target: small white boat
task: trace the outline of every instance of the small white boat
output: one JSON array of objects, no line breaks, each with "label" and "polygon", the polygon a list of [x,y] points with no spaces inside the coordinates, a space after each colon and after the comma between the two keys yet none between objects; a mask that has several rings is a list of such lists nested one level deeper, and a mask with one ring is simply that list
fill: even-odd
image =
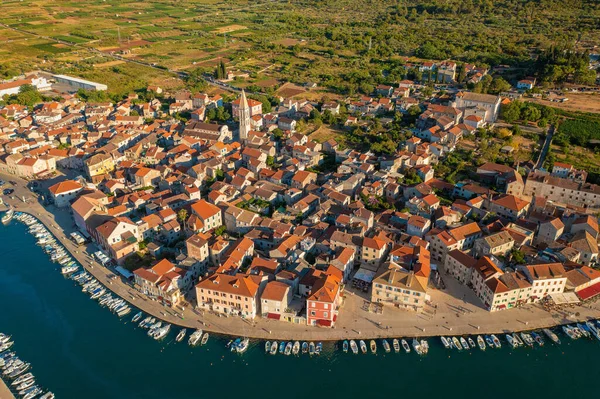
[{"label": "small white boat", "polygon": [[397,353],[400,351],[400,344],[398,339],[393,339],[392,345],[396,354]]},{"label": "small white boat", "polygon": [[197,345],[200,340],[202,336],[202,332],[204,332],[200,329],[197,329],[191,334],[188,340],[188,344],[191,346],[193,346]]},{"label": "small white boat", "polygon": [[520,335],[521,339],[524,343],[526,345],[530,347],[533,347],[535,342],[529,333],[521,332]]},{"label": "small white boat", "polygon": [[358,347],[355,341],[356,340],[351,340],[350,343],[350,347],[354,355],[358,354]]},{"label": "small white boat", "polygon": [[470,337],[468,337],[467,341],[468,341],[470,348],[475,348],[476,346],[475,341]]},{"label": "small white boat", "polygon": [[342,349],[344,353],[347,353],[349,348],[349,344],[347,340],[344,340],[342,344]]},{"label": "small white boat", "polygon": [[384,350],[386,353],[390,353],[391,352],[391,348],[387,340],[385,339],[383,339],[382,343]]},{"label": "small white boat", "polygon": [[266,341],[265,346],[265,352],[268,353],[270,352],[271,347],[271,343],[270,341]]},{"label": "small white boat", "polygon": [[422,350],[421,344],[415,337],[412,342],[413,349],[414,349],[416,353],[420,355],[423,353]]},{"label": "small white boat", "polygon": [[133,317],[132,322],[135,323],[139,321],[143,315],[143,314],[141,311],[139,312]]},{"label": "small white boat", "polygon": [[206,344],[209,338],[209,333],[207,332],[205,333],[204,333],[202,337],[201,344],[202,346]]},{"label": "small white boat", "polygon": [[375,340],[371,340],[370,343],[370,348],[371,352],[375,354],[377,350],[376,340],[375,342]]},{"label": "small white boat", "polygon": [[461,337],[460,340],[461,345],[465,350],[469,350],[469,345],[467,341],[464,337]]},{"label": "small white boat", "polygon": [[517,344],[513,337],[513,336],[509,334],[506,334],[506,338],[508,342],[513,348],[517,348],[518,346],[518,342]]},{"label": "small white boat", "polygon": [[501,348],[501,343],[499,339],[496,337],[497,336],[492,334],[491,337],[495,347],[497,348]]},{"label": "small white boat", "polygon": [[457,337],[452,337],[452,342],[455,348],[460,351],[462,350],[462,346],[461,343]]},{"label": "small white boat", "polygon": [[410,347],[405,339],[402,339],[401,342],[401,344],[403,348],[406,353],[410,353]]},{"label": "small white boat", "polygon": [[287,343],[284,350],[284,355],[289,356],[291,353],[293,346],[292,341],[288,342]]},{"label": "small white boat", "polygon": [[482,336],[480,335],[478,336],[477,337],[477,343],[480,349],[480,350],[485,351],[486,349],[486,344]]},{"label": "small white boat", "polygon": [[573,340],[577,338],[575,333],[574,332],[569,326],[565,325],[563,325],[562,328],[565,333],[569,338],[573,339]]},{"label": "small white boat", "polygon": [[442,336],[441,335],[440,339],[443,345],[446,349],[448,349],[452,346],[451,345],[446,337]]},{"label": "small white boat", "polygon": [[292,354],[294,355],[298,355],[300,350],[300,345],[299,341],[295,341],[292,348]]},{"label": "small white boat", "polygon": [[181,342],[185,337],[187,333],[187,331],[184,327],[183,330],[182,328],[178,334],[177,334],[176,338],[176,342]]},{"label": "small white boat", "polygon": [[278,345],[277,341],[273,341],[271,345],[270,353],[271,355],[275,355],[276,354],[278,349]]},{"label": "small white boat", "polygon": [[238,353],[244,353],[247,349],[249,345],[249,339],[247,338],[243,338],[238,345],[236,349]]},{"label": "small white boat", "polygon": [[421,346],[421,353],[422,355],[426,355],[428,353],[429,347],[427,340],[423,339],[422,338],[420,342]]},{"label": "small white boat", "polygon": [[366,343],[362,340],[359,341],[360,348],[362,353],[365,354],[367,353],[367,347]]}]

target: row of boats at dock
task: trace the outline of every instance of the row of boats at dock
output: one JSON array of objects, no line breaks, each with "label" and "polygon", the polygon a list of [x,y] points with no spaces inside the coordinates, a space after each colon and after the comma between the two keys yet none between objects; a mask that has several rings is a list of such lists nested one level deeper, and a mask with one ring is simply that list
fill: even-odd
[{"label": "row of boats at dock", "polygon": [[35,376],[30,372],[31,364],[20,359],[15,352],[10,350],[13,345],[12,337],[0,332],[0,365],[1,377],[9,388],[17,396],[23,399],[54,399],[55,395],[48,391],[44,392],[44,389],[36,383]]}]

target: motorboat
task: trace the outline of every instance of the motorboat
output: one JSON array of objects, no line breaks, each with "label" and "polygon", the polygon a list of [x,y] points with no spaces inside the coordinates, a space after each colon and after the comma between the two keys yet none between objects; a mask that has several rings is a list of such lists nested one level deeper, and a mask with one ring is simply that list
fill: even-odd
[{"label": "motorboat", "polygon": [[287,342],[287,343],[284,350],[284,354],[287,356],[289,356],[291,353],[293,345],[291,341],[289,342]]},{"label": "motorboat", "polygon": [[405,339],[402,339],[401,342],[401,344],[403,348],[406,353],[410,353],[410,347]]},{"label": "motorboat", "polygon": [[464,350],[469,350],[469,345],[467,341],[464,337],[461,337],[460,339],[460,343]]},{"label": "motorboat", "polygon": [[202,335],[201,345],[204,346],[207,342],[209,338],[209,334],[210,333],[206,332]]},{"label": "motorboat", "polygon": [[270,341],[266,341],[265,346],[265,353],[269,353],[271,348],[271,343]]},{"label": "motorboat", "polygon": [[491,338],[496,349],[497,348],[501,348],[501,344],[500,340],[496,337],[497,336],[493,334],[492,333]]},{"label": "motorboat", "polygon": [[390,353],[391,352],[391,348],[387,340],[385,339],[383,339],[382,343],[384,350],[386,353]]},{"label": "motorboat", "polygon": [[523,341],[519,338],[518,334],[514,333],[512,335],[513,339],[519,347],[524,345]]},{"label": "motorboat", "polygon": [[243,338],[238,345],[237,344],[236,351],[239,353],[243,353],[248,349],[249,343],[249,338]]},{"label": "motorboat", "polygon": [[446,337],[442,336],[440,338],[443,345],[446,349],[447,349],[451,348],[451,344]]},{"label": "motorboat", "polygon": [[303,354],[304,354],[308,353],[309,347],[308,343],[307,342],[303,342],[301,346],[302,355]]},{"label": "motorboat", "polygon": [[486,344],[482,336],[480,335],[478,335],[477,338],[477,343],[479,347],[482,351],[485,351],[486,349]]},{"label": "motorboat", "polygon": [[367,347],[365,342],[363,341],[365,340],[360,340],[359,343],[360,348],[362,353],[365,354],[367,353]]},{"label": "motorboat", "polygon": [[347,353],[348,352],[349,344],[347,340],[344,340],[342,344],[342,348],[344,353]]},{"label": "motorboat", "polygon": [[396,354],[397,353],[400,351],[400,344],[398,339],[394,339],[393,338],[392,345]]},{"label": "motorboat", "polygon": [[202,331],[201,329],[197,329],[191,334],[188,340],[188,344],[191,346],[193,346],[197,345],[202,336]]},{"label": "motorboat", "polygon": [[422,350],[421,343],[415,338],[413,338],[412,344],[413,348],[417,354],[421,355],[422,354]]},{"label": "motorboat", "polygon": [[282,341],[279,345],[279,353],[283,354],[285,351],[285,345],[286,345],[285,341]]},{"label": "motorboat", "polygon": [[11,384],[12,386],[21,384],[22,383],[28,380],[30,380],[34,378],[33,374],[29,372],[21,376],[14,380]]},{"label": "motorboat", "polygon": [[51,392],[47,392],[47,393],[40,397],[39,399],[55,399],[55,395]]},{"label": "motorboat", "polygon": [[187,331],[184,327],[183,330],[182,328],[178,334],[177,334],[176,338],[176,342],[181,342],[185,337],[187,333]]},{"label": "motorboat", "polygon": [[299,341],[295,341],[292,348],[292,354],[294,355],[298,355],[300,350],[300,345]]},{"label": "motorboat", "polygon": [[531,335],[533,339],[540,347],[543,346],[544,346],[544,341],[540,334],[539,334],[536,332],[532,332]]},{"label": "motorboat", "polygon": [[506,338],[509,344],[514,348],[518,347],[518,345],[514,339],[512,335],[508,334],[506,334]]},{"label": "motorboat", "polygon": [[273,343],[271,345],[270,353],[271,355],[275,355],[277,353],[278,345],[277,341],[273,341]]},{"label": "motorboat", "polygon": [[355,341],[356,340],[351,340],[350,343],[350,347],[352,351],[353,354],[358,354],[358,347]]},{"label": "motorboat", "polygon": [[521,332],[520,335],[521,339],[524,343],[526,345],[530,347],[533,347],[535,343],[535,342],[529,333],[523,332]]},{"label": "motorboat", "polygon": [[461,343],[457,337],[452,337],[452,342],[455,348],[459,350],[460,351],[462,350],[462,346]]},{"label": "motorboat", "polygon": [[567,325],[563,325],[562,328],[564,332],[568,337],[572,339],[576,339],[577,338],[575,333],[572,329],[572,328]]},{"label": "motorboat", "polygon": [[322,352],[323,345],[322,342],[318,342],[316,346],[316,352],[314,352],[318,355],[320,355]]},{"label": "motorboat", "polygon": [[376,341],[375,340],[371,340],[370,343],[370,349],[372,353],[376,353],[377,349]]},{"label": "motorboat", "polygon": [[309,345],[309,355],[311,355],[311,356],[315,354],[315,347],[316,349],[314,342],[310,342]]},{"label": "motorboat", "polygon": [[421,353],[422,355],[426,355],[428,353],[429,347],[427,340],[423,339],[422,338],[420,342],[421,348]]},{"label": "motorboat", "polygon": [[132,322],[135,323],[139,321],[143,315],[143,314],[141,311],[139,312],[133,317]]},{"label": "motorboat", "polygon": [[560,344],[561,342],[559,338],[554,332],[547,328],[546,328],[542,330],[546,336],[556,344]]},{"label": "motorboat", "polygon": [[468,341],[470,348],[475,348],[476,346],[475,341],[470,337],[468,337],[467,341]]},{"label": "motorboat", "polygon": [[591,337],[591,334],[589,330],[586,325],[579,323],[577,323],[577,327],[581,333],[584,337],[589,338]]}]

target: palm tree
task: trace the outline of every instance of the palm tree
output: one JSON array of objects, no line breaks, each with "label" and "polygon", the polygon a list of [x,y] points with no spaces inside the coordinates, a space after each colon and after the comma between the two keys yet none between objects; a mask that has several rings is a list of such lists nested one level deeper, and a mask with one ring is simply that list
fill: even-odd
[{"label": "palm tree", "polygon": [[182,209],[178,211],[177,216],[178,219],[181,224],[183,224],[186,220],[188,216],[188,214],[187,210],[183,209]]}]

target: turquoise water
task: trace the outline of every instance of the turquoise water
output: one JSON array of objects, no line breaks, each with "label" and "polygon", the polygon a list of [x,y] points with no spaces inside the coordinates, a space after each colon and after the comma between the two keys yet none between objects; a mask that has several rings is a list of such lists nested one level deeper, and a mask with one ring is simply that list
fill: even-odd
[{"label": "turquoise water", "polygon": [[343,353],[332,345],[326,345],[320,358],[273,356],[264,354],[264,342],[255,342],[244,355],[231,354],[225,347],[228,339],[211,338],[205,347],[191,348],[184,343],[174,343],[177,328],[161,343],[147,337],[145,331],[130,322],[133,312],[121,320],[89,298],[75,283],[62,277],[56,265],[49,261],[22,224],[13,221],[9,226],[0,227],[0,331],[13,335],[17,354],[32,364],[32,371],[40,384],[56,393],[58,398],[233,398],[379,397],[385,395],[395,398],[406,396],[430,398],[445,395],[451,398],[468,397],[499,398],[516,397],[541,398],[562,398],[571,394],[596,394],[595,381],[600,375],[597,364],[600,353],[600,342],[591,340],[570,342],[562,335],[563,344],[559,347],[549,343],[543,348],[510,350],[505,343],[502,349],[463,353],[445,350],[437,339],[430,339],[430,352],[424,359],[412,354],[351,355]]}]

